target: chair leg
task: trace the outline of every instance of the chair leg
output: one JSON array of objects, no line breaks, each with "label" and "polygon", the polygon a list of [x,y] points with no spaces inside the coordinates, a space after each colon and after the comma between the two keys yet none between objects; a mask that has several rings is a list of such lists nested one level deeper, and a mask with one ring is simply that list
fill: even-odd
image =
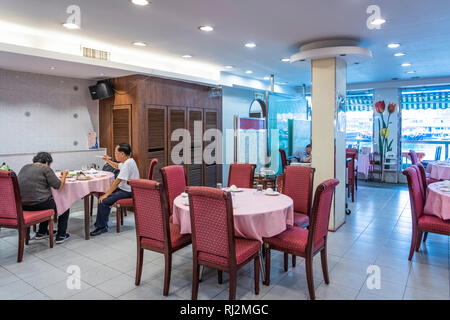
[{"label": "chair leg", "polygon": [[270,276],[271,258],[271,254],[270,247],[266,247],[264,251],[265,251],[265,269],[266,275],[264,284],[268,286],[270,285]]},{"label": "chair leg", "polygon": [[428,233],[429,232],[425,232],[424,235],[423,242],[425,243],[427,239]]},{"label": "chair leg", "polygon": [[35,225],[33,225],[33,231],[35,234],[37,230],[37,226]]},{"label": "chair leg", "polygon": [[54,238],[53,234],[54,226],[54,222],[53,218],[50,218],[49,223],[49,242],[50,248],[53,248],[54,244]]},{"label": "chair leg", "polygon": [[120,221],[122,226],[123,226],[124,216],[127,216],[127,212],[126,208],[121,208],[121,215],[120,219],[121,217]]},{"label": "chair leg", "polygon": [[236,291],[237,277],[236,270],[232,270],[231,272],[230,270],[229,288],[229,300],[235,300],[236,296]]},{"label": "chair leg", "polygon": [[23,258],[24,246],[24,241],[26,236],[25,234],[26,230],[23,228],[19,228],[18,230],[19,234],[18,239],[18,255],[17,262],[19,263],[21,262]]},{"label": "chair leg", "polygon": [[170,252],[165,254],[165,268],[164,287],[163,294],[164,296],[168,296],[171,276],[172,258],[172,254]]},{"label": "chair leg", "polygon": [[410,252],[408,260],[411,260],[413,256],[415,247],[416,247],[417,231],[414,229],[413,228],[412,237],[410,251]]},{"label": "chair leg", "polygon": [[116,232],[119,233],[120,233],[120,225],[121,209],[118,207],[116,207]]},{"label": "chair leg", "polygon": [[218,270],[218,284],[222,284],[223,282],[223,272],[222,270]]},{"label": "chair leg", "polygon": [[197,300],[199,284],[199,275],[200,267],[198,264],[196,259],[194,259],[193,266],[193,272],[192,291],[192,300]]},{"label": "chair leg", "polygon": [[305,259],[306,270],[307,280],[310,298],[311,300],[315,300],[315,292],[314,285],[313,272],[312,265],[313,261],[312,256],[310,256]]},{"label": "chair leg", "polygon": [[296,266],[296,256],[294,255],[292,255],[292,267],[295,268]]},{"label": "chair leg", "polygon": [[286,253],[284,253],[284,271],[287,272],[288,270],[288,254]]},{"label": "chair leg", "polygon": [[419,251],[422,240],[423,233],[424,232],[420,231],[419,230],[416,244],[416,249],[415,249],[417,253]]},{"label": "chair leg", "polygon": [[355,175],[355,186],[357,192],[357,179],[358,181],[357,176],[357,172]]},{"label": "chair leg", "polygon": [[254,272],[255,290],[255,295],[259,295],[259,282],[260,264],[259,255],[257,255],[254,260]]},{"label": "chair leg", "polygon": [[30,236],[30,227],[28,227],[27,229],[26,227],[25,241],[25,245],[28,245],[29,244]]},{"label": "chair leg", "polygon": [[[136,271],[135,284],[136,286],[140,285],[141,278],[142,272],[143,263],[144,249],[140,247],[140,243],[138,243],[137,248],[137,256]],[[140,242],[140,239],[137,240]]]},{"label": "chair leg", "polygon": [[352,202],[354,202],[354,190],[355,192],[354,187],[355,187],[354,180],[352,180],[352,193],[351,191],[352,195]]},{"label": "chair leg", "polygon": [[321,252],[321,262],[323,274],[324,280],[326,284],[329,284],[329,279],[327,263],[327,256],[326,247],[324,247]]}]

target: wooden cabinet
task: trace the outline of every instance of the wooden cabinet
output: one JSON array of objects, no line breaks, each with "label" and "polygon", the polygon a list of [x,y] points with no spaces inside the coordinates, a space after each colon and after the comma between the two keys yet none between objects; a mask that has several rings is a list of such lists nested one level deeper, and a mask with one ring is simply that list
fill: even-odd
[{"label": "wooden cabinet", "polygon": [[[154,180],[161,181],[159,169],[164,166],[176,164],[183,164],[188,178],[188,185],[205,185],[215,187],[217,182],[221,182],[221,166],[214,163],[208,165],[203,162],[203,154],[206,149],[211,148],[210,144],[213,139],[203,142],[204,132],[209,129],[221,129],[222,98],[209,96],[210,87],[202,85],[139,75],[116,78],[111,81],[116,91],[115,96],[107,99],[100,100],[99,107],[99,115],[100,131],[99,135],[100,147],[108,147],[108,155],[113,155],[113,147],[119,142],[128,142],[132,146],[133,156],[139,167],[141,178],[147,178],[149,162],[152,158],[157,158],[159,162],[154,175]],[[174,142],[171,138],[175,132]],[[180,163],[176,163],[178,158]]]},{"label": "wooden cabinet", "polygon": [[[204,186],[215,187],[217,182],[221,180],[221,175],[219,175],[219,171],[221,171],[221,167],[215,161],[210,164],[205,163],[204,168],[204,173],[205,177],[204,182]],[[204,109],[204,128],[206,133],[210,129],[217,129],[219,125],[219,121],[218,112],[215,110]],[[204,142],[205,148],[205,154],[211,155],[211,157],[221,156],[216,153],[217,149],[221,149],[221,141],[216,141],[215,145],[211,145],[212,142],[214,142],[215,138],[210,138],[208,134],[207,135]]]}]

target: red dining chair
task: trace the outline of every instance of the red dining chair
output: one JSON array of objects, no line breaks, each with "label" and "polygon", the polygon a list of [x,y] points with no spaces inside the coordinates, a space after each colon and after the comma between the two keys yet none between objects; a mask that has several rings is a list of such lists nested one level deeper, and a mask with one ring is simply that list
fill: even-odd
[{"label": "red dining chair", "polygon": [[163,182],[165,195],[167,200],[167,206],[169,209],[169,214],[172,222],[173,208],[173,203],[175,198],[185,191],[187,184],[187,178],[185,174],[184,166],[180,165],[173,165],[171,166],[167,166],[160,169],[161,174]]},{"label": "red dining chair", "polygon": [[164,254],[165,260],[165,270],[163,295],[167,296],[169,292],[172,262],[172,254],[178,250],[183,248],[191,243],[191,236],[180,234],[180,226],[169,223],[169,214],[166,199],[161,184],[151,180],[138,179],[130,181],[133,197],[135,222],[136,226],[137,246],[138,256],[137,254],[136,275],[135,284],[139,286],[142,274],[144,250],[150,250]]},{"label": "red dining chair", "polygon": [[[124,216],[127,216],[127,210],[133,210],[133,199],[131,198],[124,198],[126,199],[121,199],[117,201],[114,205],[116,208],[116,229],[117,233],[120,233],[120,227],[122,224],[123,226]],[[152,180],[153,178],[155,168],[159,161],[155,158],[151,160],[149,165],[148,180]]]},{"label": "red dining chair", "polygon": [[[293,199],[294,209],[294,225],[296,226],[305,228],[309,225],[312,202],[314,180],[315,168],[304,166],[290,166],[286,168],[283,181],[282,193]],[[288,254],[284,253],[285,271],[287,271],[287,266]],[[296,258],[294,254],[292,257],[292,266],[296,267]]]},{"label": "red dining chair", "polygon": [[430,173],[427,173],[424,166],[423,166],[422,162],[419,162],[415,165],[419,168],[422,178],[422,179],[425,183],[425,191],[427,187],[427,186],[432,183],[438,182],[441,180],[434,179],[430,177]]},{"label": "red dining chair", "polygon": [[231,163],[229,171],[228,183],[228,187],[234,185],[239,188],[253,188],[254,174],[256,166],[255,164],[243,163]]},{"label": "red dining chair", "polygon": [[425,197],[422,195],[421,186],[422,182],[417,168],[413,165],[405,169],[403,173],[407,178],[410,197],[412,220],[412,237],[409,258],[410,261],[414,254],[414,248],[417,252],[420,248],[421,241],[424,231],[427,236],[427,233],[435,233],[450,236],[450,221],[443,220],[436,216],[428,215],[424,214]]},{"label": "red dining chair", "polygon": [[410,150],[409,153],[411,159],[412,165],[414,165],[418,163],[419,162],[417,154],[414,150]]},{"label": "red dining chair", "polygon": [[259,272],[260,268],[259,259],[259,251],[262,245],[259,241],[235,237],[232,201],[231,196],[229,192],[206,187],[189,187],[185,190],[189,195],[193,252],[193,268],[192,301],[197,299],[199,283],[199,267],[202,266],[213,268],[218,270],[218,283],[222,284],[222,275],[223,271],[228,272],[230,276],[229,299],[234,300],[236,296],[236,291],[237,271],[242,267],[253,260],[254,262],[254,271],[255,295],[259,295]]},{"label": "red dining chair", "polygon": [[285,171],[285,168],[288,166],[289,162],[287,158],[286,153],[284,149],[279,149],[281,159],[282,169],[282,173],[286,172]]},{"label": "red dining chair", "polygon": [[0,227],[13,229],[17,229],[19,234],[18,241],[18,255],[17,262],[21,262],[23,258],[24,244],[28,244],[29,238],[30,227],[42,222],[49,221],[49,240],[50,248],[53,248],[54,239],[53,238],[53,230],[54,224],[53,217],[55,213],[53,209],[37,211],[23,211],[22,206],[20,192],[17,177],[15,173],[11,171],[0,170]]},{"label": "red dining chair", "polygon": [[276,184],[277,190],[279,193],[283,193],[283,189],[284,179],[285,174],[279,174],[277,177]]},{"label": "red dining chair", "polygon": [[321,252],[321,259],[323,275],[325,283],[329,284],[326,249],[328,228],[332,199],[335,188],[340,182],[336,179],[330,179],[320,184],[316,189],[313,208],[311,214],[311,221],[309,229],[300,228],[295,226],[274,237],[264,239],[264,245],[266,261],[266,279],[265,284],[270,286],[270,261],[271,249],[277,250],[286,253],[305,258],[306,272],[310,299],[315,300],[315,295],[313,273],[313,258],[317,253]]}]

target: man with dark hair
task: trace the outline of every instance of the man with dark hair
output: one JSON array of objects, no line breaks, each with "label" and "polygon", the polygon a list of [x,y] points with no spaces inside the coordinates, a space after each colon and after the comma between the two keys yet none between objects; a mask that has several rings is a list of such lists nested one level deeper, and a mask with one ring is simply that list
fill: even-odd
[{"label": "man with dark hair", "polygon": [[309,144],[305,147],[305,149],[304,151],[300,150],[295,153],[294,156],[297,161],[303,163],[311,163],[312,159],[312,155],[311,154],[312,150],[312,146],[313,145]]},{"label": "man with dark hair", "polygon": [[[23,210],[28,211],[38,211],[52,209],[57,213],[56,205],[51,192],[51,188],[61,190],[64,185],[68,171],[63,171],[61,180],[56,176],[54,172],[50,167],[53,160],[50,154],[46,152],[39,152],[33,159],[33,164],[25,165],[20,171],[18,175],[18,180],[21,196]],[[67,240],[71,236],[66,232],[70,209],[58,217],[58,228],[56,238],[57,245]],[[49,237],[48,224],[48,220],[39,224],[39,229],[35,236],[36,240],[44,239]]]},{"label": "man with dark hair", "polygon": [[118,162],[113,162],[107,155],[103,156],[103,160],[106,162],[112,167],[120,170],[119,174],[107,192],[99,198],[98,210],[95,225],[95,230],[90,233],[91,236],[96,236],[108,231],[108,221],[112,205],[119,200],[132,197],[131,188],[128,184],[128,181],[134,179],[139,179],[139,173],[137,165],[133,158],[131,158],[131,148],[129,144],[125,143],[119,143],[115,149],[115,158]]}]

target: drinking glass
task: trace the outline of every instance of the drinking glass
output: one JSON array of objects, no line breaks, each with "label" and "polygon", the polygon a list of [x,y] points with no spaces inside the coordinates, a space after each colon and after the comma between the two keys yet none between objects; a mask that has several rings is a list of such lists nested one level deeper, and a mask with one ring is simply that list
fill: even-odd
[{"label": "drinking glass", "polygon": [[217,183],[217,188],[218,190],[222,190],[222,183]]},{"label": "drinking glass", "polygon": [[88,166],[86,165],[82,165],[82,171],[87,171],[88,170]]},{"label": "drinking glass", "polygon": [[263,185],[259,184],[257,186],[257,190],[258,192],[262,192],[263,190]]}]

